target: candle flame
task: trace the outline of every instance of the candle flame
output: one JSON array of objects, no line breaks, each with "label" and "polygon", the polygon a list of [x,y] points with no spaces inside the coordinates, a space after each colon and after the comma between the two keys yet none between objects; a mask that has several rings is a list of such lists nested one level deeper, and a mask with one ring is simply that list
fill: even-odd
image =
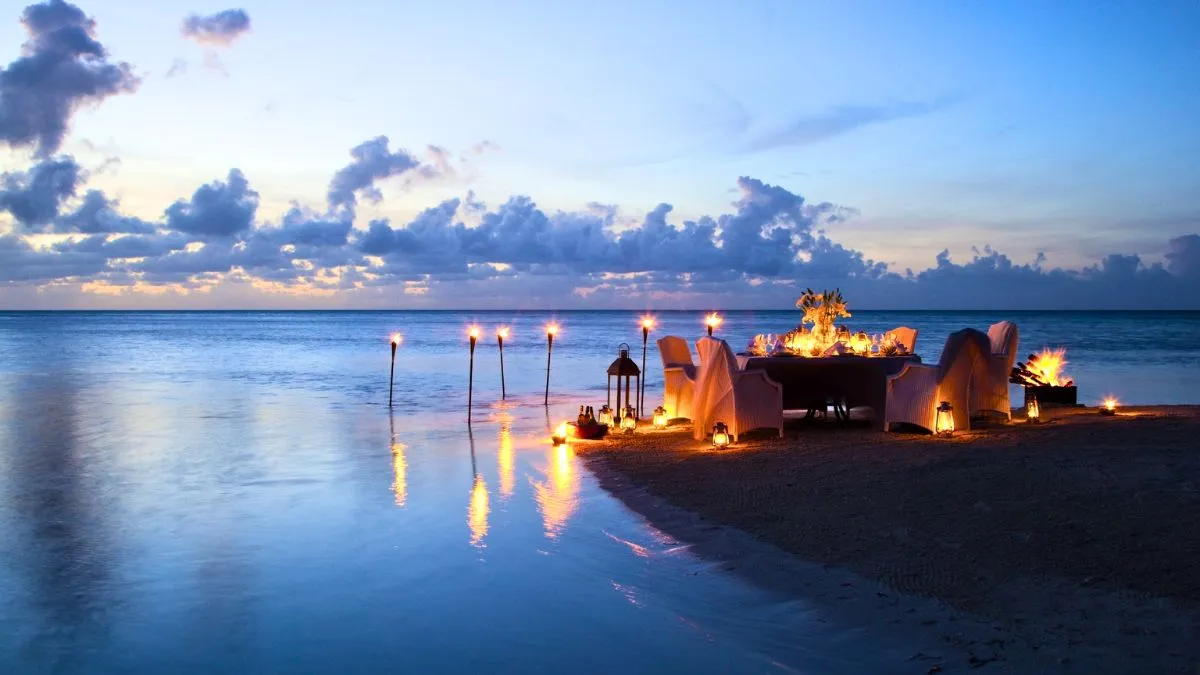
[{"label": "candle flame", "polygon": [[546,326],[546,331],[549,336],[553,336],[558,333],[559,327],[556,323],[551,323]]},{"label": "candle flame", "polygon": [[714,312],[706,316],[705,321],[706,325],[714,328],[719,327],[723,321],[722,317],[718,313]]},{"label": "candle flame", "polygon": [[476,338],[476,339],[480,336],[481,332],[480,328],[474,325],[469,328],[468,333],[471,338]]},{"label": "candle flame", "polygon": [[655,317],[647,315],[641,318],[641,325],[643,329],[650,330],[655,326]]},{"label": "candle flame", "polygon": [[570,427],[568,426],[567,422],[561,422],[555,430],[554,437],[560,441],[565,440],[568,436],[569,431]]},{"label": "candle flame", "polygon": [[1104,399],[1103,404],[1106,410],[1111,411],[1115,411],[1118,403],[1117,398],[1110,396]]},{"label": "candle flame", "polygon": [[390,337],[391,344],[396,345],[400,344],[403,340],[403,336],[399,333],[393,333]]},{"label": "candle flame", "polygon": [[497,336],[501,339],[507,339],[509,335],[509,328],[501,326],[497,330]]}]

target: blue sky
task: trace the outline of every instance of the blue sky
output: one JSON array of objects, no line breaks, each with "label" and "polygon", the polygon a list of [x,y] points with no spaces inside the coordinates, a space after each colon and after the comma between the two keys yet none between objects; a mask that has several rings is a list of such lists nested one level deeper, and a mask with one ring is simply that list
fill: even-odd
[{"label": "blue sky", "polygon": [[[545,214],[587,212],[591,203],[615,206],[604,225],[613,240],[664,201],[672,205],[670,224],[733,213],[756,197],[737,181],[743,175],[819,203],[843,206],[850,217],[812,221],[792,233],[825,231],[830,241],[886,266],[897,277],[933,268],[943,248],[955,264],[970,264],[974,248],[992,247],[1015,265],[1034,264],[1039,273],[1082,270],[1114,254],[1137,257],[1138,270],[1161,264],[1176,277],[1194,274],[1200,206],[1200,5],[1195,2],[690,2],[350,2],[339,4],[252,2],[233,6],[95,0],[79,4],[113,63],[126,62],[141,80],[135,91],[107,96],[74,109],[58,155],[69,154],[88,173],[87,186],[119,199],[121,214],[158,223],[168,205],[238,168],[259,196],[251,230],[276,225],[294,201],[324,215],[331,176],[350,161],[350,149],[379,136],[428,164],[427,145],[443,147],[454,163],[419,179],[398,172],[373,181],[383,200],[359,199],[346,247],[377,218],[403,230],[421,211],[469,193],[493,212],[514,195],[529,195]],[[230,282],[149,281],[111,261],[100,272],[51,278],[11,274],[0,301],[12,306],[195,302],[180,294],[190,284],[206,287],[207,303],[349,306],[387,304],[386,292],[356,293],[349,281],[314,300],[295,279],[255,292],[230,264]],[[548,305],[634,294],[642,304],[738,300],[737,287],[760,303],[762,279],[731,263],[738,282],[701,288],[673,271],[681,295],[671,296],[669,278],[606,288],[602,270],[586,270],[569,297],[541,296]],[[399,288],[428,288],[400,300],[448,303],[473,298],[470,280],[404,263]],[[242,9],[251,26],[226,44],[199,43],[180,30],[185,17]],[[85,236],[61,225],[30,226],[0,213],[0,229],[24,238],[32,251]],[[16,7],[0,20],[0,64],[15,62],[28,35]],[[559,268],[510,272],[505,283],[562,287],[571,260],[558,257]],[[32,146],[0,146],[0,167],[19,179],[37,160]],[[812,285],[803,266],[764,277],[768,286]],[[478,251],[462,254],[470,266],[511,263]],[[900,294],[878,287],[862,294],[878,304]],[[464,208],[453,217],[473,227],[477,218]],[[10,265],[44,265],[21,253]],[[1084,289],[1078,302],[1065,290],[1062,304],[1086,304]],[[613,274],[640,274],[627,264]],[[864,283],[860,270],[845,285]],[[801,262],[812,252],[796,244]]]}]

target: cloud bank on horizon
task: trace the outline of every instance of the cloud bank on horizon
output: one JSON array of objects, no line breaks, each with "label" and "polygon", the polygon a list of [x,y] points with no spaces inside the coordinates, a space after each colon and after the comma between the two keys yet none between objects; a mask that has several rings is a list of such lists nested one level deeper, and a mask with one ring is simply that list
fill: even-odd
[{"label": "cloud bank on horizon", "polygon": [[[1022,264],[985,245],[967,262],[954,262],[943,249],[927,270],[895,270],[848,245],[855,209],[808,199],[788,189],[746,175],[736,179],[737,196],[727,212],[672,222],[673,205],[663,202],[640,218],[629,219],[619,207],[591,203],[581,210],[546,212],[528,196],[515,195],[490,208],[471,193],[432,205],[407,222],[357,219],[359,202],[379,203],[386,180],[408,185],[454,174],[449,151],[430,145],[421,155],[396,147],[382,134],[350,148],[348,164],[331,172],[325,201],[318,209],[295,202],[280,219],[259,218],[260,195],[238,167],[165,206],[159,219],[147,220],[123,214],[119,200],[88,186],[90,173],[69,154],[58,154],[76,111],[116,95],[136,93],[141,81],[128,63],[111,61],[91,17],[63,0],[27,6],[20,18],[29,37],[19,57],[0,71],[0,141],[11,148],[31,150],[33,165],[0,174],[0,212],[8,216],[8,231],[0,234],[0,307],[112,306],[467,307],[629,307],[634,308],[789,307],[801,287],[841,287],[859,308],[1200,308],[1200,234],[1171,238],[1164,262],[1147,263],[1135,254],[1113,253],[1078,271],[1047,266],[1044,255]],[[250,28],[250,16],[242,9],[186,17],[182,36],[202,44],[228,47]],[[786,129],[769,144],[790,144],[921,111],[908,104],[889,109],[851,111],[852,125],[832,119]]]}]

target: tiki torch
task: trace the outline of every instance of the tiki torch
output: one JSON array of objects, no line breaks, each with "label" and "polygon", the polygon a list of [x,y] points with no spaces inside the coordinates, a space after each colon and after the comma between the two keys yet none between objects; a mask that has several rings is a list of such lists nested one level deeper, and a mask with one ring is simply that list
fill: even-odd
[{"label": "tiki torch", "polygon": [[714,312],[706,316],[705,323],[707,327],[707,332],[708,336],[712,336],[715,328],[720,326],[723,320],[718,313]]},{"label": "tiki torch", "polygon": [[548,341],[546,379],[544,404],[548,406],[548,396],[550,380],[551,358],[553,342],[554,338],[558,331],[558,325],[555,323],[551,323],[546,326],[546,332]]},{"label": "tiki torch", "polygon": [[468,423],[471,418],[473,388],[473,367],[474,353],[477,340],[480,334],[480,330],[478,326],[471,326],[468,331],[469,339],[469,377],[468,400]]},{"label": "tiki torch", "polygon": [[644,407],[644,394],[646,375],[646,361],[648,337],[650,330],[655,326],[655,319],[651,316],[646,315],[641,320],[641,324],[643,339],[643,347],[642,370],[640,381],[640,386],[638,406],[638,413],[639,417]]},{"label": "tiki torch", "polygon": [[394,373],[394,367],[397,348],[403,337],[399,333],[391,334],[390,342],[391,350],[391,363],[389,381],[389,407],[392,407],[393,397]]},{"label": "tiki torch", "polygon": [[497,329],[497,337],[499,349],[500,369],[502,392],[502,400],[506,400],[506,395],[503,351],[504,339],[508,336],[509,330],[507,327],[501,327]]}]

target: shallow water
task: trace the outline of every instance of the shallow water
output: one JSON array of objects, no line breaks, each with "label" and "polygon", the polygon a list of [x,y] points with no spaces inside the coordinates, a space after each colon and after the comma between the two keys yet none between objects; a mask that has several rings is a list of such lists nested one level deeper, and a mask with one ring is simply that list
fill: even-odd
[{"label": "shallow water", "polygon": [[[545,440],[548,425],[604,400],[604,370],[620,340],[640,340],[630,312],[564,313],[554,351],[550,412],[543,405],[546,315],[531,313],[313,313],[0,313],[0,661],[16,672],[792,672],[877,672],[905,647],[888,636],[826,620],[806,605],[756,589],[660,534],[602,490],[568,447],[552,448]],[[1149,315],[1019,314],[1024,347],[1064,344],[1085,402],[1111,392],[1130,402],[1198,402],[1200,314]],[[901,323],[920,328],[919,352],[933,360],[949,331],[1010,316],[924,313],[866,314],[849,322],[874,333]],[[467,351],[464,326],[474,318],[487,327],[510,322],[515,332],[505,345],[508,402],[500,402],[498,355],[493,338],[477,346],[474,421],[466,424]],[[755,332],[789,328],[797,313],[731,313],[722,332],[740,346]],[[407,336],[396,365],[396,407],[387,409],[388,334],[395,329]],[[663,314],[657,334],[697,335],[698,313]],[[661,372],[651,367],[646,401],[657,401]]]}]

